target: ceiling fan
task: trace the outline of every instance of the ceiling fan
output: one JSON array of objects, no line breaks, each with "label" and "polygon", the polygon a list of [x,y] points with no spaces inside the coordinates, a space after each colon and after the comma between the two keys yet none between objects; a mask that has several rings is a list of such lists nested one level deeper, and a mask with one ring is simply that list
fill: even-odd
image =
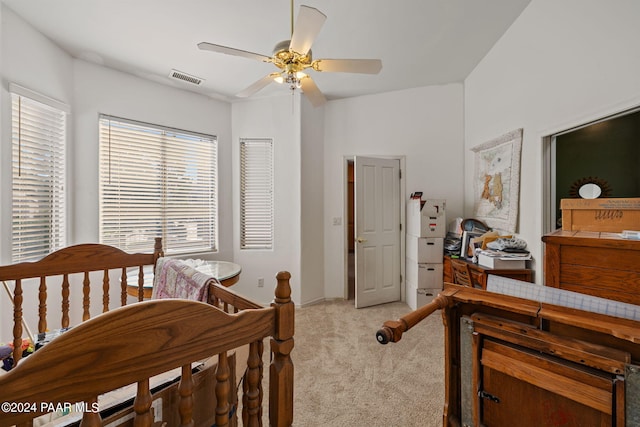
[{"label": "ceiling fan", "polygon": [[319,33],[327,17],[321,12],[315,8],[302,5],[294,26],[293,9],[293,0],[291,0],[291,39],[280,42],[274,47],[273,54],[269,56],[206,42],[202,42],[197,45],[199,49],[248,58],[264,62],[272,63],[281,70],[271,73],[251,85],[236,95],[238,97],[248,97],[262,89],[272,82],[287,83],[291,90],[300,89],[314,106],[319,106],[325,103],[326,99],[310,76],[303,71],[309,69],[320,72],[338,72],[372,74],[378,74],[382,67],[381,59],[312,59],[311,46]]}]

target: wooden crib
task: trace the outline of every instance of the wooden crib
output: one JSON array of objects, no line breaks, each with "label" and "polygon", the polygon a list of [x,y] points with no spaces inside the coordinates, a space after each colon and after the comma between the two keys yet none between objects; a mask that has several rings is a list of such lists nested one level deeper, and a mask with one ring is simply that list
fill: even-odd
[{"label": "wooden crib", "polygon": [[[155,263],[162,254],[161,240],[157,238],[154,254],[129,254],[110,246],[95,244],[76,245],[55,252],[39,261],[0,267],[0,280],[13,285],[14,314],[13,318],[14,368],[0,377],[0,402],[10,402],[0,413],[0,426],[20,425],[31,426],[34,418],[58,408],[74,408],[82,413],[82,426],[101,426],[103,414],[97,397],[132,384],[137,384],[130,413],[133,419],[116,425],[150,426],[154,425],[219,426],[234,425],[239,417],[244,425],[259,426],[263,421],[263,340],[270,338],[271,360],[268,382],[269,424],[275,426],[291,426],[293,418],[293,366],[290,355],[293,348],[294,305],[290,297],[289,272],[278,272],[274,300],[269,307],[264,307],[212,281],[209,285],[209,303],[174,299],[143,301],[144,267]],[[82,320],[21,361],[22,325],[25,306],[38,312],[38,332],[56,328],[47,322],[55,310],[47,304],[48,294],[58,286],[61,293],[60,328],[71,326],[72,291],[74,285],[82,288]],[[172,369],[180,373],[175,395],[177,415],[166,416],[161,420],[154,416],[152,405],[156,391],[150,388],[150,379]],[[197,362],[217,357],[213,371],[215,396],[199,396],[194,382]],[[131,268],[138,269],[138,301],[127,305],[127,276],[131,277]],[[101,313],[91,318],[91,296],[97,287],[101,292]],[[24,301],[24,288],[34,284],[36,280],[38,302]],[[197,418],[204,412],[193,403],[203,402],[212,408],[214,420]],[[112,302],[113,270],[116,271],[119,304]],[[242,372],[241,400],[234,372]],[[246,360],[235,360],[243,346],[248,349]],[[101,278],[94,284],[95,273]],[[174,424],[163,419],[177,419]],[[235,363],[243,367],[234,370]],[[82,284],[75,277],[79,273]]]}]

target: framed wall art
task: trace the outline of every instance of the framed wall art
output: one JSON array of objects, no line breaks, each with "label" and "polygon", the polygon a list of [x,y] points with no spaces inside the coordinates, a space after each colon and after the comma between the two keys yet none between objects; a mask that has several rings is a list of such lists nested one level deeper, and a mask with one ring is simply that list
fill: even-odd
[{"label": "framed wall art", "polygon": [[475,154],[474,197],[474,217],[483,221],[490,227],[512,233],[516,232],[519,202],[520,167],[523,129],[518,129],[472,148]]}]

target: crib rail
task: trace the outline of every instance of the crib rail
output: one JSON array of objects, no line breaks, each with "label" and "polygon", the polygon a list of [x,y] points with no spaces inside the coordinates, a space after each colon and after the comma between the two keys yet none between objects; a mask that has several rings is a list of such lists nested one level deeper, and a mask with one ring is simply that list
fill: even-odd
[{"label": "crib rail", "polygon": [[[127,304],[127,270],[133,267],[139,268],[138,281],[139,298],[141,302],[144,282],[143,267],[154,264],[163,255],[162,238],[155,238],[154,253],[142,254],[131,254],[111,246],[99,244],[83,244],[67,247],[52,253],[38,261],[32,262],[25,262],[0,267],[0,279],[11,294],[13,306],[13,366],[17,365],[22,355],[22,346],[25,330],[23,316],[24,296],[25,286],[32,286],[31,279],[35,279],[38,287],[38,326],[37,333],[43,333],[50,329],[47,322],[48,304],[47,300],[49,291],[52,286],[59,286],[61,294],[61,307],[60,328],[68,328],[70,324],[70,276],[82,275],[82,322],[91,318],[91,289],[97,286],[101,287],[102,297],[98,302],[102,307],[102,312],[109,312],[111,283],[109,272],[115,270],[121,271],[120,290],[120,306]],[[101,273],[100,283],[92,284],[90,274],[96,272]],[[8,288],[13,284],[13,290]],[[30,331],[25,331],[30,335]]]},{"label": "crib rail", "polygon": [[213,280],[209,285],[209,298],[208,300],[209,304],[213,305],[228,313],[236,313],[242,310],[261,308],[261,305],[244,297],[231,289],[220,284]]},{"label": "crib rail", "polygon": [[[267,308],[247,308],[231,315],[210,304],[184,300],[152,300],[115,309],[87,321],[58,337],[0,378],[0,401],[27,402],[86,402],[88,408],[93,407],[98,395],[135,382],[138,389],[134,404],[134,425],[151,427],[153,422],[149,377],[182,366],[179,412],[182,426],[193,426],[193,380],[191,374],[191,363],[218,354],[215,391],[217,402],[215,421],[217,427],[229,426],[230,412],[229,397],[234,385],[230,384],[227,352],[245,344],[250,347],[244,384],[242,420],[245,426],[262,426],[262,342],[270,336],[271,364],[269,371],[269,418],[271,426],[285,427],[293,424],[293,366],[290,355],[293,348],[294,312],[288,272],[278,272],[274,302]],[[0,425],[28,422],[36,413],[12,413],[3,415]],[[99,412],[86,411],[84,415],[82,426],[102,426]],[[236,304],[249,304],[249,300],[239,299]],[[42,374],[46,371],[46,381],[42,381]]]}]

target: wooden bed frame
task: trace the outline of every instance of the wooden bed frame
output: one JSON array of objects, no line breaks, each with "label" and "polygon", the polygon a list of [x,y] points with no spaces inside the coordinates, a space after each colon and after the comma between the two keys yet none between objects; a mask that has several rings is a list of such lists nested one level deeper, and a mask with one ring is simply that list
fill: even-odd
[{"label": "wooden bed frame", "polygon": [[443,426],[489,426],[496,427],[517,425],[524,427],[577,425],[629,427],[640,425],[640,322],[446,283],[444,291],[430,303],[396,320],[386,321],[375,337],[381,343],[398,342],[404,333],[437,310],[441,310],[445,331],[445,398],[443,416]]},{"label": "wooden bed frame", "polygon": [[[237,393],[229,361],[234,350],[247,344],[248,355],[244,372],[240,415],[244,425],[262,425],[263,340],[270,337],[271,365],[269,371],[269,424],[273,426],[290,426],[293,421],[293,366],[290,356],[293,347],[294,305],[290,297],[289,272],[278,272],[274,300],[269,307],[265,307],[213,282],[209,285],[209,303],[174,299],[143,301],[143,266],[153,265],[162,254],[161,239],[156,239],[154,254],[130,254],[109,246],[97,244],[76,245],[55,252],[39,261],[0,267],[0,280],[14,284],[14,368],[0,377],[0,402],[11,402],[12,406],[0,413],[0,425],[32,426],[32,419],[62,405],[84,408],[81,426],[101,426],[102,422],[97,400],[98,396],[127,385],[137,383],[137,391],[133,405],[136,426],[154,426],[149,377],[181,367],[178,402],[180,426],[205,425],[203,420],[194,419],[194,386],[192,363],[217,355],[215,394],[215,426],[234,425],[233,393]],[[20,348],[22,343],[23,287],[31,285],[34,277],[38,283],[38,332],[47,331],[47,293],[54,281],[61,282],[62,303],[60,316],[62,329],[69,326],[70,286],[82,285],[82,321],[21,361]],[[90,319],[91,288],[96,286],[90,279],[90,272],[97,272],[103,278],[97,285],[102,291],[102,313]],[[127,273],[133,266],[139,269],[139,302],[127,305]],[[121,306],[110,310],[110,271],[118,269]],[[82,284],[74,283],[75,273],[83,277]]]}]

